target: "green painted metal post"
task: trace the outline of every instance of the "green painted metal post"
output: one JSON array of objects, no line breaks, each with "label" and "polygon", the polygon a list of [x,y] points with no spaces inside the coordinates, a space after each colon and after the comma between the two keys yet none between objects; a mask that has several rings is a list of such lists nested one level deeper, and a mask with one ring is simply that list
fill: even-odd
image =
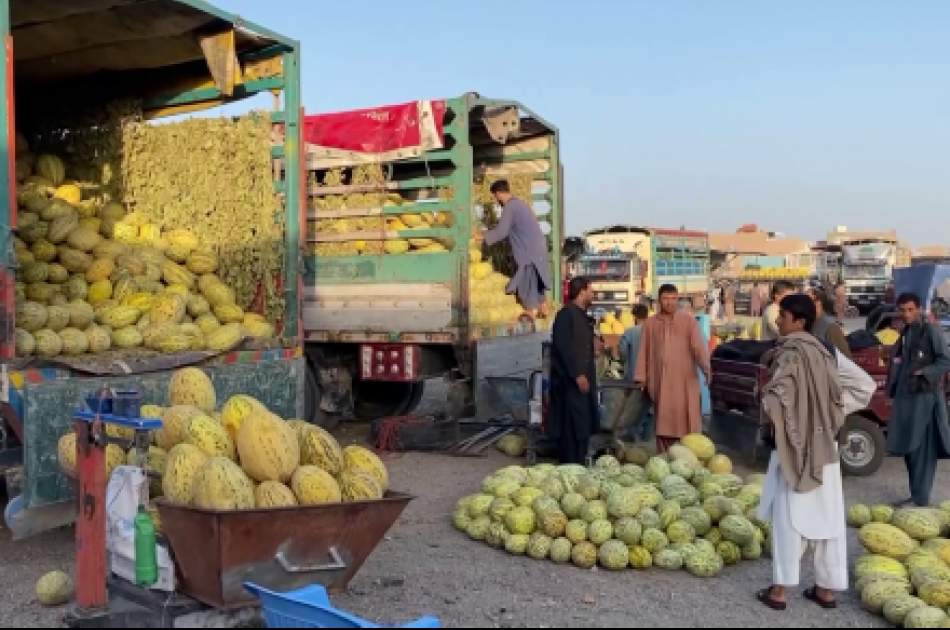
[{"label": "green painted metal post", "polygon": [[0,250],[0,300],[4,314],[5,327],[0,331],[0,360],[12,359],[15,355],[15,271],[16,263],[14,255],[12,232],[17,223],[15,160],[15,123],[16,117],[15,102],[13,44],[11,29],[10,0],[0,0],[0,33],[2,37],[4,54],[0,69],[0,111],[2,115],[0,122],[0,145],[2,152],[0,163],[0,188],[3,192],[2,207],[0,211],[0,230],[4,233]]},{"label": "green painted metal post", "polygon": [[284,53],[284,106],[286,119],[284,153],[285,157],[286,185],[285,275],[284,292],[286,305],[285,326],[285,338],[295,338],[302,333],[300,329],[300,301],[302,297],[299,290],[300,280],[299,262],[301,258],[301,227],[300,223],[303,219],[303,185],[302,168],[303,158],[301,108],[301,61],[299,44],[292,52]]},{"label": "green painted metal post", "polygon": [[460,329],[468,331],[470,318],[469,307],[469,265],[468,244],[471,238],[473,223],[472,214],[473,208],[472,195],[474,182],[472,176],[474,165],[473,149],[470,142],[470,109],[465,99],[451,100],[450,105],[457,115],[453,123],[457,128],[455,132],[455,147],[453,151],[453,160],[455,167],[453,174],[454,197],[453,202],[457,219],[455,226],[456,246],[454,250],[457,262],[459,294],[459,303],[456,308]]},{"label": "green painted metal post", "polygon": [[551,171],[550,210],[549,223],[551,227],[553,275],[552,300],[555,305],[560,305],[562,300],[562,268],[561,263],[563,239],[563,225],[564,209],[562,171],[560,160],[559,132],[553,135],[551,139],[550,155]]}]

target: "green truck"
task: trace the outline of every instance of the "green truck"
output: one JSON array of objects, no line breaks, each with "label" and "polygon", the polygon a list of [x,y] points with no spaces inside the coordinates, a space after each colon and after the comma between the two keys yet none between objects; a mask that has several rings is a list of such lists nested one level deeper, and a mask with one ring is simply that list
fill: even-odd
[{"label": "green truck", "polygon": [[[70,429],[72,412],[80,403],[82,394],[105,386],[141,389],[148,402],[164,402],[171,369],[188,364],[202,365],[211,375],[221,398],[240,391],[255,395],[286,418],[305,414],[301,393],[307,376],[300,325],[301,215],[304,194],[301,132],[300,43],[198,0],[125,1],[121,0],[0,0],[0,33],[5,39],[0,85],[0,186],[7,192],[1,199],[0,226],[4,233],[0,277],[3,319],[0,329],[0,367],[2,371],[0,467],[7,471],[8,491],[7,524],[19,538],[72,520],[72,483],[59,472],[56,452],[57,438]],[[45,128],[58,128],[57,140],[67,144],[77,130],[51,113],[38,121],[40,113],[80,109],[104,110],[119,101],[134,101],[149,120],[199,111],[263,94],[279,94],[281,104],[270,114],[273,124],[284,131],[283,140],[272,146],[275,183],[283,213],[285,259],[280,283],[286,308],[280,342],[265,349],[239,350],[221,356],[210,353],[176,353],[138,362],[85,357],[63,362],[16,358],[15,346],[17,265],[13,243],[18,230],[16,132],[34,138],[31,127],[38,122]],[[201,155],[182,155],[181,160],[201,160]]]},{"label": "green truck", "polygon": [[[486,191],[495,179],[509,178],[516,193],[531,203],[549,239],[553,276],[552,301],[560,302],[563,225],[563,182],[558,129],[517,101],[488,99],[471,92],[455,99],[329,115],[306,120],[325,144],[308,146],[309,195],[303,318],[307,355],[318,384],[316,407],[321,424],[332,425],[353,410],[358,417],[370,419],[407,414],[420,402],[426,380],[445,376],[450,380],[449,413],[458,416],[477,403],[481,415],[488,413],[484,378],[540,369],[543,326],[518,324],[516,315],[507,321],[484,321],[477,316],[469,277],[474,263],[469,251],[472,231],[491,210]],[[391,124],[382,138],[376,125],[364,130],[371,151],[348,150],[341,145],[354,142],[323,131],[384,119],[408,108],[410,120],[435,120],[435,146],[408,145],[390,137],[412,125]]]}]

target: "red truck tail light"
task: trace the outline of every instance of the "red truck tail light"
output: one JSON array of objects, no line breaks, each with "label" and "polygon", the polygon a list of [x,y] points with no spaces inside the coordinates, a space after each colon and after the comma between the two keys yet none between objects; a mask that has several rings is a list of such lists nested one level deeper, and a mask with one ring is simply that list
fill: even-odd
[{"label": "red truck tail light", "polygon": [[364,380],[398,382],[412,382],[419,379],[421,363],[421,348],[415,345],[379,344],[368,344],[361,347],[360,356],[360,377]]}]

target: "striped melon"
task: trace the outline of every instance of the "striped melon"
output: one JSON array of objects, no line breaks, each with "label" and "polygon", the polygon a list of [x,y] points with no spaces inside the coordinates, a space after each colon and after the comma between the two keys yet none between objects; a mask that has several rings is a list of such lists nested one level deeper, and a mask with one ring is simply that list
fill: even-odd
[{"label": "striped melon", "polygon": [[197,368],[185,368],[176,371],[172,377],[169,387],[169,400],[172,405],[192,405],[208,413],[214,411],[216,404],[216,393],[212,382],[205,372]]},{"label": "striped melon", "polygon": [[343,501],[348,502],[378,500],[383,498],[384,492],[377,480],[369,474],[358,472],[347,471],[340,475],[339,480]]},{"label": "striped melon", "polygon": [[240,394],[230,397],[221,410],[221,423],[235,441],[238,433],[246,418],[253,413],[259,413],[266,412],[264,405],[252,397]]},{"label": "striped melon", "polygon": [[65,434],[59,439],[57,447],[57,453],[59,466],[63,473],[72,478],[76,478],[77,452],[77,438],[75,432],[71,431]]},{"label": "striped melon", "polygon": [[255,490],[255,503],[257,508],[264,509],[291,507],[297,506],[298,502],[292,490],[284,484],[274,481],[267,481],[260,484]]},{"label": "striped melon", "polygon": [[301,420],[290,422],[296,430],[301,450],[301,464],[318,466],[335,476],[340,474],[343,468],[343,452],[337,440],[325,430]]},{"label": "striped melon", "polygon": [[167,451],[186,440],[188,426],[192,418],[201,414],[201,410],[191,405],[181,405],[168,408],[163,415],[163,427],[155,433],[155,441],[157,445]]},{"label": "striped melon", "polygon": [[194,481],[191,505],[201,509],[227,511],[252,509],[256,506],[254,484],[237,464],[225,457],[214,457],[207,460],[197,473]]},{"label": "striped melon", "polygon": [[350,446],[343,450],[343,468],[344,472],[362,472],[368,474],[377,480],[385,493],[389,488],[389,475],[385,466],[376,454],[361,446]]},{"label": "striped melon", "polygon": [[189,505],[194,495],[194,487],[199,473],[209,458],[205,453],[195,446],[188,444],[179,444],[169,451],[166,463],[165,473],[163,477],[163,490],[165,498],[174,504],[181,505]]},{"label": "striped melon", "polygon": [[232,460],[236,460],[236,451],[234,443],[230,436],[223,426],[212,418],[204,414],[198,414],[191,417],[185,430],[185,442],[198,447],[210,457],[224,457]]},{"label": "striped melon", "polygon": [[262,410],[255,410],[244,421],[238,432],[237,447],[241,462],[246,472],[257,482],[272,481],[287,482],[299,465],[300,451],[296,435],[292,427],[275,415]]},{"label": "striped melon", "polygon": [[338,482],[327,472],[316,466],[301,466],[292,475],[291,487],[300,504],[308,506],[330,504],[336,504],[342,502],[342,493]]}]

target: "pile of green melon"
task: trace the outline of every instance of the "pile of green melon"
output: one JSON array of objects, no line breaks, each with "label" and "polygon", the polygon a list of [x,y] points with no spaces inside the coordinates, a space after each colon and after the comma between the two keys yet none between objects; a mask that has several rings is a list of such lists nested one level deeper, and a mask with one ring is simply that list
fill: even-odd
[{"label": "pile of green melon", "polygon": [[866,608],[873,613],[884,616],[890,623],[907,628],[950,628],[950,501],[934,508],[912,508],[896,510],[888,506],[853,505],[848,512],[848,524],[859,529],[859,540],[868,553],[857,560],[855,568],[856,588]]},{"label": "pile of green melon", "polygon": [[771,549],[769,524],[758,520],[755,515],[762,492],[763,475],[754,475],[745,480],[732,473],[732,462],[723,455],[717,455],[714,444],[707,437],[697,434],[686,437],[665,455],[652,457],[641,451],[627,453],[625,465],[611,455],[600,457],[593,467],[542,464],[528,468],[513,465],[499,470],[484,480],[480,492],[460,499],[453,515],[454,526],[472,539],[509,553],[589,569],[598,565],[610,571],[657,568],[673,571],[684,570],[697,577],[716,577],[726,565],[755,560]]}]

